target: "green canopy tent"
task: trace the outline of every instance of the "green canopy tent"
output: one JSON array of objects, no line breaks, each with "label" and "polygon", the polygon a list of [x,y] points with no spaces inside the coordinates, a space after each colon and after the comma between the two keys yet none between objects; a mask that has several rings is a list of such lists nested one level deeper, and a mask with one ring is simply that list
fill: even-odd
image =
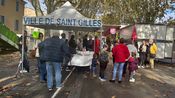
[{"label": "green canopy tent", "polygon": [[0,23],[0,49],[4,51],[14,51],[18,50],[19,46],[18,48],[18,45],[19,38],[16,33],[11,31],[9,28],[4,25],[5,24]]}]

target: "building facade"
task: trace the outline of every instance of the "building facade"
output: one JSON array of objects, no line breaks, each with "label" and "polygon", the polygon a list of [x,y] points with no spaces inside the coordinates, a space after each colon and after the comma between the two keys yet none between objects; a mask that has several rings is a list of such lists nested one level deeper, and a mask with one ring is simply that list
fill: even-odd
[{"label": "building facade", "polygon": [[[44,29],[34,27],[30,26],[25,26],[25,30],[28,32],[28,36],[33,36],[31,34],[33,33],[31,32],[38,31],[44,34]],[[31,17],[36,17],[36,14],[34,9],[27,7],[25,7],[24,12],[24,16]],[[34,38],[30,37],[28,40],[29,44],[28,46],[28,50],[34,50],[35,48],[36,40]]]},{"label": "building facade", "polygon": [[[24,12],[24,16],[31,17],[36,17],[36,14],[34,9],[27,7],[25,7]],[[29,26],[25,26],[25,28],[27,31],[29,35],[34,31],[39,31],[43,33],[44,33],[44,30],[40,28],[33,27]]]},{"label": "building facade", "polygon": [[18,34],[21,34],[24,29],[23,22],[24,10],[24,6],[25,2],[22,0],[0,0],[0,22],[1,22],[7,26],[9,29],[10,27],[10,30]]}]

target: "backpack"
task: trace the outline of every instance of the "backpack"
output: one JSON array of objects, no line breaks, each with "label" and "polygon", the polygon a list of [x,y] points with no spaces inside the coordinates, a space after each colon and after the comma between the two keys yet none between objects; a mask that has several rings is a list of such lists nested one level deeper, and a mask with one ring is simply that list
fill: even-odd
[{"label": "backpack", "polygon": [[100,55],[99,60],[103,62],[107,62],[108,60],[108,53],[106,52],[102,52]]}]

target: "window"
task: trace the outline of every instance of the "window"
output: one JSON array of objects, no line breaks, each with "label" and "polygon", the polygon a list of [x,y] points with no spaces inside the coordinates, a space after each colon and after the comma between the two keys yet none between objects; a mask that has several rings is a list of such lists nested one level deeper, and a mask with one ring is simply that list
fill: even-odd
[{"label": "window", "polygon": [[19,20],[16,20],[15,22],[15,26],[14,27],[16,28],[14,28],[17,32],[19,29]]},{"label": "window", "polygon": [[5,22],[5,16],[1,16],[0,14],[0,22],[4,24]]},{"label": "window", "polygon": [[0,0],[0,5],[4,5],[5,1],[6,0]]},{"label": "window", "polygon": [[19,0],[16,0],[16,11],[19,11]]}]

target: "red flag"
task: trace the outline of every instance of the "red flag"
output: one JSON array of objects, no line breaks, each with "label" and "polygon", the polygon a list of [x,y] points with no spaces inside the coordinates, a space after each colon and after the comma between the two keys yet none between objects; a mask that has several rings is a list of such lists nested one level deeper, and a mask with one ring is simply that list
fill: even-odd
[{"label": "red flag", "polygon": [[137,37],[136,28],[135,24],[133,27],[132,36],[131,37],[132,41],[136,41]]}]

